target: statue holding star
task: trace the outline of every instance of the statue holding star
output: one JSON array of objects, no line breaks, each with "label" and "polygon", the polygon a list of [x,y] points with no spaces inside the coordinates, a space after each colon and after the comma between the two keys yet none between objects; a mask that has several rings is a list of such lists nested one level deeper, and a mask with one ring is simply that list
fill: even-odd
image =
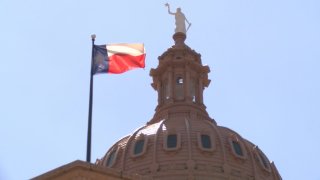
[{"label": "statue holding star", "polygon": [[[176,32],[181,32],[185,34],[188,30],[190,28],[191,24],[187,19],[183,13],[182,14],[181,8],[177,8],[176,12],[174,13],[170,11],[170,6],[167,2],[165,5],[168,9],[168,13],[175,16],[175,26],[176,24],[175,32],[178,33]],[[186,25],[185,21],[186,22],[188,23],[188,27],[186,29]]]}]

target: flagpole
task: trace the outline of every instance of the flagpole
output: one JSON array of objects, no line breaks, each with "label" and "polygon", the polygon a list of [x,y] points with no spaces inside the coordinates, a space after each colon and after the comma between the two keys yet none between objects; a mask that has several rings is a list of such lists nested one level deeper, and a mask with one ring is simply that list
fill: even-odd
[{"label": "flagpole", "polygon": [[94,56],[94,43],[96,36],[97,35],[93,35],[95,34],[91,35],[92,43],[92,51],[91,62],[90,79],[90,84],[89,101],[89,106],[88,119],[88,123],[87,140],[87,149],[86,160],[89,164],[91,160],[91,143],[92,125],[92,111],[93,93],[93,74]]}]

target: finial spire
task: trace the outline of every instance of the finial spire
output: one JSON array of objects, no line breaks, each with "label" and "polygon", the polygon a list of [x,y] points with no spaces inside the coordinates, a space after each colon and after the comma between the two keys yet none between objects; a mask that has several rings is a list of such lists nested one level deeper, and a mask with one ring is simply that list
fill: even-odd
[{"label": "finial spire", "polygon": [[184,40],[185,42],[186,36],[187,35],[181,32],[176,32],[173,36],[173,38],[175,42],[175,46],[177,47],[177,46],[179,47],[185,45]]},{"label": "finial spire", "polygon": [[96,36],[95,34],[92,34],[91,37],[92,40],[95,40]]}]

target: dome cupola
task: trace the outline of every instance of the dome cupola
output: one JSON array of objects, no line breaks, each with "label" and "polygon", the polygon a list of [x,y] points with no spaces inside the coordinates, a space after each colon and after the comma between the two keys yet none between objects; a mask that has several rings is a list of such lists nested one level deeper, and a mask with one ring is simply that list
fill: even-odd
[{"label": "dome cupola", "polygon": [[201,55],[190,48],[184,43],[186,36],[184,33],[178,32],[173,35],[174,42],[176,43],[159,57],[159,63],[158,67],[150,70],[150,75],[153,79],[152,87],[158,92],[158,105],[156,109],[155,117],[152,122],[158,121],[168,116],[168,109],[171,113],[174,111],[181,111],[178,109],[187,109],[191,111],[200,111],[204,114],[207,115],[203,101],[203,92],[204,88],[209,86],[210,82],[208,75],[211,69],[207,66],[203,66],[201,60]]}]

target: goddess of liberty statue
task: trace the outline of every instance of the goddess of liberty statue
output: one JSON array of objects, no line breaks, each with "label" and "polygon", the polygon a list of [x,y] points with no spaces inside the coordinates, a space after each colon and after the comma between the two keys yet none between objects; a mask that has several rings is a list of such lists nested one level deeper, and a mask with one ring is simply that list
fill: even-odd
[{"label": "goddess of liberty statue", "polygon": [[[175,22],[176,26],[175,30],[176,34],[177,32],[181,32],[185,34],[186,34],[187,30],[190,28],[191,24],[186,18],[184,14],[181,12],[181,8],[177,8],[176,12],[174,13],[170,11],[170,6],[167,2],[165,5],[167,8],[168,6],[168,13],[175,16]],[[188,24],[188,28],[186,28],[185,22],[189,23]]]}]

